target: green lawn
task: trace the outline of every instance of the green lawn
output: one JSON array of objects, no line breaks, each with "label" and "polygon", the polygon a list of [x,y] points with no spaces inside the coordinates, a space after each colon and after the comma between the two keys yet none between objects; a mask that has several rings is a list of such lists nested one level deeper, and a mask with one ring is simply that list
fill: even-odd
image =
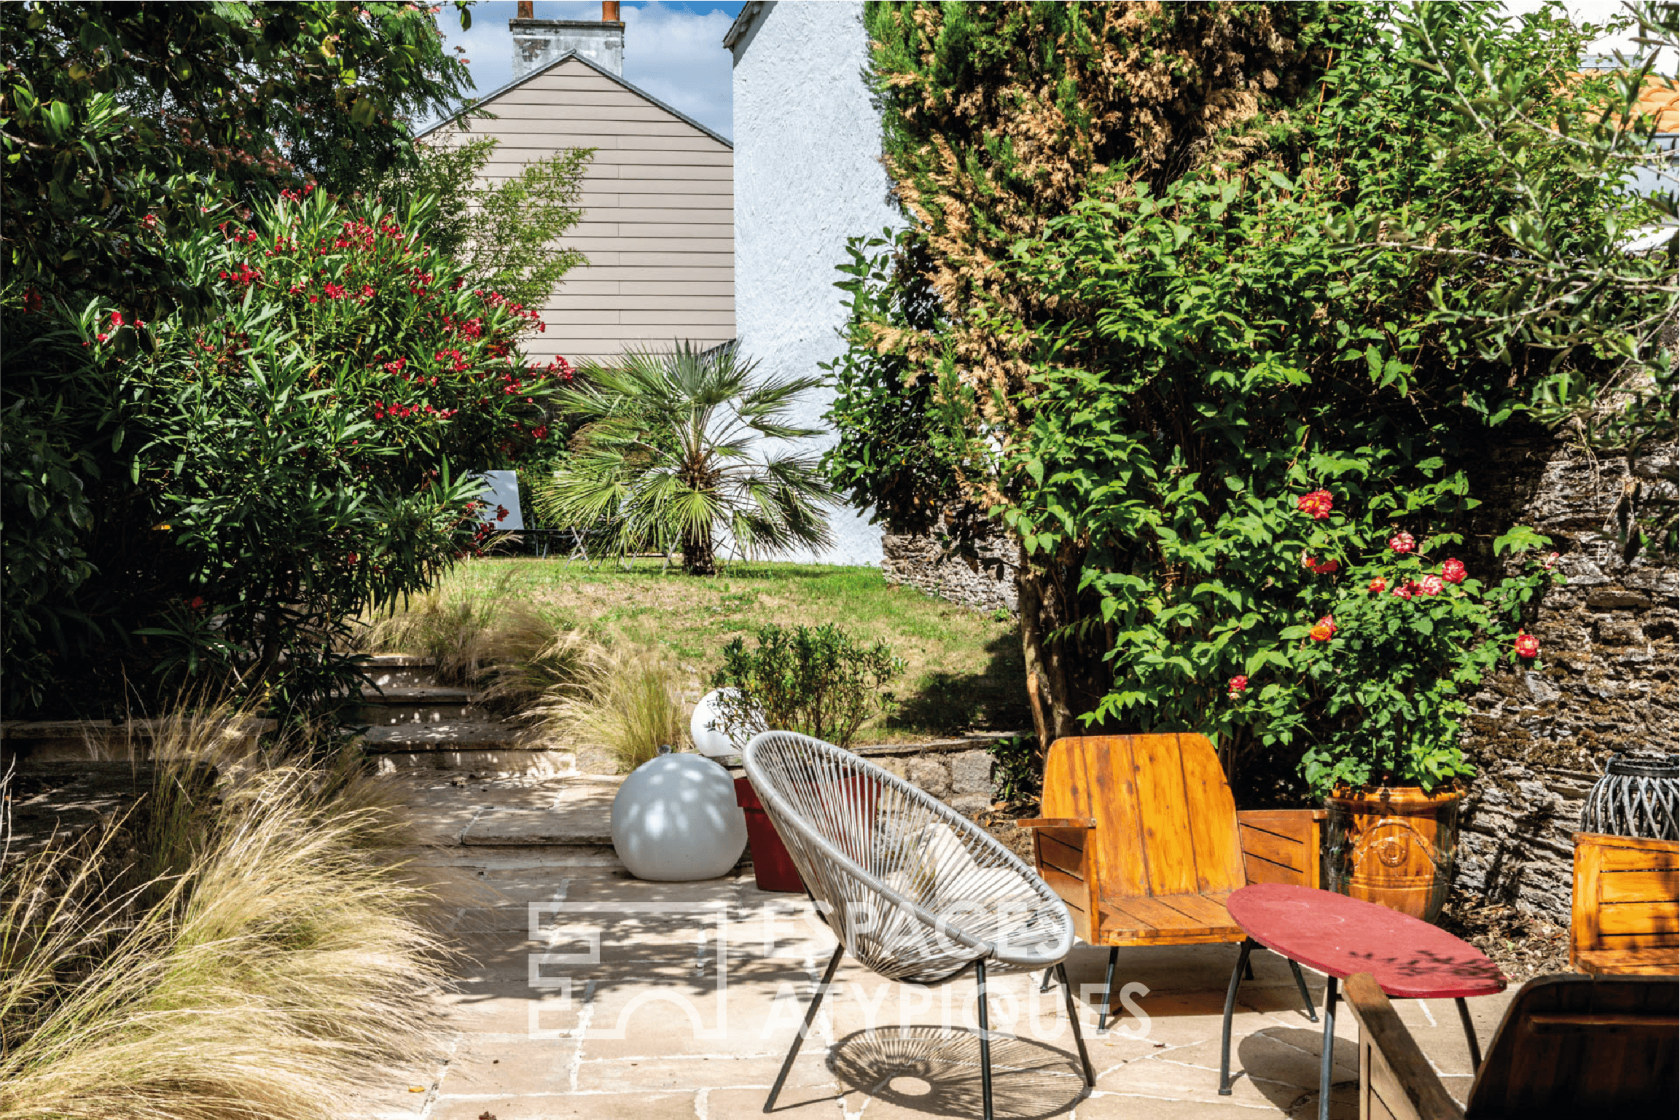
[{"label": "green lawn", "polygon": [[758,627],[771,621],[784,625],[835,623],[867,639],[884,638],[908,665],[895,690],[897,711],[866,728],[866,739],[883,741],[979,729],[1020,731],[1031,728],[1016,624],[929,597],[912,588],[887,586],[878,568],[764,563],[733,566],[714,578],[687,577],[654,561],[634,561],[627,569],[611,563],[595,566],[555,559],[492,558],[469,561],[455,568],[441,590],[450,599],[461,593],[508,602],[523,602],[607,638],[664,648],[684,667],[694,688],[704,687],[721,660],[721,649],[736,635],[751,641]]}]

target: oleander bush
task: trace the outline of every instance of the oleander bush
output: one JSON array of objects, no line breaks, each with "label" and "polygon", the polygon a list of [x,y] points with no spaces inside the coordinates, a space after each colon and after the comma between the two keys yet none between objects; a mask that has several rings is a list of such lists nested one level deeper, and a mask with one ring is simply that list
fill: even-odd
[{"label": "oleander bush", "polygon": [[[80,426],[101,453],[72,474],[45,459],[15,472],[8,453],[7,667],[9,707],[94,709],[167,696],[187,681],[217,680],[282,711],[304,709],[354,682],[347,621],[364,609],[387,608],[428,587],[442,569],[492,535],[500,512],[480,508],[473,471],[517,462],[549,438],[545,401],[571,374],[563,361],[527,366],[517,346],[539,317],[498,293],[474,288],[456,263],[433,252],[425,239],[431,203],[423,199],[394,214],[372,199],[334,200],[305,188],[244,211],[229,211],[213,231],[175,247],[193,276],[218,294],[216,315],[142,321],[133,310],[98,299],[75,313],[15,297],[7,302],[7,324],[32,328],[8,364],[8,448],[14,416],[29,417],[31,402],[76,397]],[[17,515],[55,496],[73,501],[72,526],[31,545]],[[30,319],[59,311],[66,328],[41,332]],[[85,683],[72,693],[47,688],[74,673]]]}]

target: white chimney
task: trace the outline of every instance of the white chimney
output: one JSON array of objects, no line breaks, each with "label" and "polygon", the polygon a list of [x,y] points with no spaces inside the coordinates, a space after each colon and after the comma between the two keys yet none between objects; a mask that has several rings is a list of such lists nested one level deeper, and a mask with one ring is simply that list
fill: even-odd
[{"label": "white chimney", "polygon": [[509,21],[514,43],[513,71],[516,80],[544,67],[571,51],[615,75],[623,76],[624,24],[619,18],[619,3],[615,0],[603,0],[601,22],[535,19],[532,0],[519,0],[516,18]]}]

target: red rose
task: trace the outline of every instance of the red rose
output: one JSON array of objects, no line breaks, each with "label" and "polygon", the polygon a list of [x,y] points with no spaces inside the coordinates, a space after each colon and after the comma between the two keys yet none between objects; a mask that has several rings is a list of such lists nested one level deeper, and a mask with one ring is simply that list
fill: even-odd
[{"label": "red rose", "polygon": [[1333,508],[1333,497],[1329,491],[1321,489],[1302,496],[1297,500],[1297,507],[1299,511],[1307,513],[1315,520],[1328,519]]},{"label": "red rose", "polygon": [[1442,577],[1434,575],[1426,575],[1417,586],[1419,593],[1428,596],[1434,596],[1440,594],[1444,586]]},{"label": "red rose", "polygon": [[1239,674],[1231,678],[1228,684],[1228,692],[1231,697],[1235,698],[1248,687],[1248,678],[1244,675]]},{"label": "red rose", "polygon": [[1456,559],[1447,559],[1442,566],[1441,578],[1447,583],[1458,585],[1466,578],[1467,570],[1464,564]]},{"label": "red rose", "polygon": [[1388,547],[1397,554],[1407,554],[1413,552],[1416,546],[1414,538],[1408,532],[1400,531],[1388,541]]},{"label": "red rose", "polygon": [[1370,582],[1368,586],[1368,591],[1374,593],[1380,593],[1387,589],[1387,585],[1386,580],[1382,577],[1375,577]]},{"label": "red rose", "polygon": [[1516,653],[1522,658],[1532,660],[1538,656],[1540,649],[1540,645],[1537,637],[1520,632],[1514,643]]},{"label": "red rose", "polygon": [[1336,625],[1332,616],[1326,615],[1315,624],[1308,634],[1313,640],[1321,642],[1331,640],[1336,630]]}]

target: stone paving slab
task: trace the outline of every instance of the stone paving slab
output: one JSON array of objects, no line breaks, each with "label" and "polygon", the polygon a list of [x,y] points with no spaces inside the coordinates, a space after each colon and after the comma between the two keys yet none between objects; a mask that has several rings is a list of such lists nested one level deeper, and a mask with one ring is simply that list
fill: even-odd
[{"label": "stone paving slab", "polygon": [[[804,896],[759,892],[748,871],[701,883],[644,883],[607,864],[599,846],[475,847],[457,843],[415,849],[416,866],[464,879],[469,890],[448,917],[461,951],[458,990],[438,998],[450,1035],[427,1081],[379,1086],[383,1120],[714,1118],[758,1115],[835,942]],[[1234,945],[1121,950],[1115,982],[1126,994],[1100,1036],[1094,1007],[1108,952],[1077,945],[1067,969],[1083,999],[1079,1016],[1098,1078],[1095,1090],[1084,1090],[1060,988],[1039,993],[1039,976],[1000,970],[987,978],[992,1029],[1013,1035],[994,1044],[994,1086],[998,1117],[1158,1120],[1316,1116],[1322,1029],[1306,1017],[1286,963],[1269,952],[1254,955],[1255,980],[1243,982],[1234,1019],[1232,1096],[1217,1095],[1220,1019]],[[815,1021],[774,1115],[842,1120],[980,1116],[979,1073],[970,975],[931,990],[884,981],[847,958]],[[454,825],[460,800],[506,813],[589,812],[610,804],[611,783],[532,778],[483,780],[434,775],[409,787],[420,810]],[[1452,1001],[1399,1001],[1397,1009],[1452,1092],[1462,1100],[1470,1082],[1465,1042]],[[1337,1017],[1332,1117],[1356,1117],[1356,1025],[1344,1007]],[[1470,1001],[1485,1046],[1509,996]],[[1324,979],[1307,973],[1314,1006],[1322,1006]]]}]

